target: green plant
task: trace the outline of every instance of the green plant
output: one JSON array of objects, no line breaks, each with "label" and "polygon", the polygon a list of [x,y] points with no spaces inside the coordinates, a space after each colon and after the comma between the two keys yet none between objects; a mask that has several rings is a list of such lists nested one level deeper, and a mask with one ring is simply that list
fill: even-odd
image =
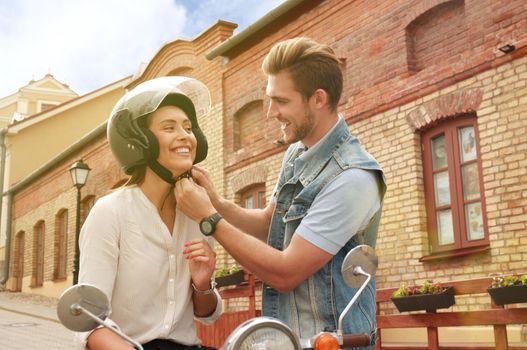
[{"label": "green plant", "polygon": [[439,282],[434,282],[431,280],[427,280],[420,286],[407,286],[404,284],[394,292],[392,296],[395,298],[397,297],[401,297],[414,295],[435,294],[439,294],[443,292],[446,288],[442,286]]},{"label": "green plant", "polygon": [[512,286],[516,286],[527,285],[527,275],[510,275],[508,276],[499,276],[493,277],[492,283],[490,287],[491,288],[507,287]]},{"label": "green plant", "polygon": [[239,269],[237,265],[233,264],[230,268],[224,266],[215,271],[215,276],[216,278],[221,277],[223,277],[234,273],[239,271]]}]

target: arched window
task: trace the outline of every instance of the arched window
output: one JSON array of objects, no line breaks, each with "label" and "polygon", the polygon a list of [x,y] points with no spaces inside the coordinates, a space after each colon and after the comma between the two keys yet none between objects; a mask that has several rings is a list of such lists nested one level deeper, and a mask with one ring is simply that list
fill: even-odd
[{"label": "arched window", "polygon": [[25,231],[19,231],[15,237],[15,243],[13,255],[14,255],[13,264],[13,277],[15,280],[15,292],[21,292],[22,288],[24,273],[24,267]]},{"label": "arched window", "polygon": [[43,220],[41,220],[34,226],[33,243],[32,275],[31,283],[31,287],[38,287],[43,285],[44,269],[44,254],[45,228],[45,224]]},{"label": "arched window", "polygon": [[82,200],[81,205],[81,227],[88,215],[95,202],[95,196],[93,195],[89,195]]},{"label": "arched window", "polygon": [[262,123],[264,111],[263,110],[263,100],[256,100],[247,104],[234,114],[234,152],[245,147],[264,137],[264,132],[262,129]]},{"label": "arched window", "polygon": [[406,30],[406,36],[408,68],[410,72],[417,72],[427,67],[450,57],[452,57],[465,51],[468,39],[464,6],[464,0],[452,0],[438,5],[434,7],[422,14],[409,24]]},{"label": "arched window", "polygon": [[54,254],[54,280],[61,280],[66,279],[67,275],[67,255],[68,233],[68,209],[61,209],[57,215],[55,221],[55,231]]},{"label": "arched window", "polygon": [[264,208],[266,205],[265,188],[265,184],[258,184],[246,189],[240,193],[241,203],[242,207],[250,209],[259,208]]},{"label": "arched window", "polygon": [[439,253],[443,252],[456,253],[468,252],[482,246],[488,246],[489,242],[484,197],[477,120],[475,114],[447,120],[423,132],[422,137],[423,162],[426,204],[427,204],[428,229],[432,253]]}]

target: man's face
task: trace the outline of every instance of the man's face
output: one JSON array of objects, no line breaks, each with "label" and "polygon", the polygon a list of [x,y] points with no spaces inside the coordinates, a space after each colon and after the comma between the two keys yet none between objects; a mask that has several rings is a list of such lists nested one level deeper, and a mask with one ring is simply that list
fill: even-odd
[{"label": "man's face", "polygon": [[281,72],[277,74],[268,76],[268,82],[266,92],[270,99],[269,108],[267,114],[267,118],[274,118],[280,123],[283,139],[287,143],[293,143],[297,141],[304,140],[312,134],[315,126],[315,119],[308,103],[299,92],[295,89],[295,85],[288,72]]}]

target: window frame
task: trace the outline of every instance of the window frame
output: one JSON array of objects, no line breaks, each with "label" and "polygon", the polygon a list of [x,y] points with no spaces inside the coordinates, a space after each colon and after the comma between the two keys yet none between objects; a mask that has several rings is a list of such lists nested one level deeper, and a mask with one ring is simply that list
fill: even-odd
[{"label": "window frame", "polygon": [[55,246],[55,255],[54,280],[63,280],[67,279],[68,247],[68,210],[63,208],[57,215],[56,219],[56,223]]},{"label": "window frame", "polygon": [[23,283],[24,273],[25,246],[26,242],[26,234],[23,230],[18,232],[15,236],[14,254],[13,267],[13,276],[16,281],[15,288],[14,292],[21,292]]},{"label": "window frame", "polygon": [[[451,252],[471,251],[489,245],[489,239],[482,169],[479,132],[477,125],[477,119],[475,115],[468,115],[448,120],[422,132],[423,173],[424,179],[426,210],[430,247],[431,254]],[[431,144],[432,140],[443,134],[445,138],[447,161],[447,169],[449,177],[450,203],[452,218],[454,242],[450,244],[439,245],[439,240],[436,214],[438,209],[445,208],[436,206],[434,182],[434,173],[444,171],[445,168],[433,170],[432,163]],[[481,206],[483,225],[483,238],[469,241],[466,227],[465,204],[481,202]],[[462,166],[473,163],[477,165],[479,192],[479,199],[465,200],[463,195]],[[460,148],[458,132],[463,127],[472,127],[474,131],[476,152],[476,159],[462,163],[460,155]]]},{"label": "window frame", "polygon": [[45,223],[42,219],[34,226],[33,243],[33,266],[32,272],[31,287],[39,287],[43,286],[44,276],[45,247]]},{"label": "window frame", "polygon": [[[255,208],[253,205],[253,209],[260,209],[265,208],[266,204],[266,197],[265,195],[266,191],[265,187],[265,183],[256,184],[251,186],[240,192],[240,199],[242,207],[246,208],[246,199],[252,198],[253,203],[256,203],[257,205]],[[261,192],[263,194],[261,197]],[[262,201],[259,200],[262,199]]]},{"label": "window frame", "polygon": [[[56,107],[61,104],[59,103],[61,102],[54,101],[41,100],[37,101],[37,113],[42,113],[46,111]],[[47,106],[47,108],[43,108],[46,106]]]},{"label": "window frame", "polygon": [[262,112],[265,116],[264,103],[263,99],[256,99],[247,103],[234,113],[233,118],[233,139],[232,148],[234,152],[239,152],[251,146],[255,142],[264,138],[264,133],[262,133],[257,137],[249,137],[245,134],[249,131],[253,131],[252,129],[247,127],[248,120],[256,119],[256,123],[262,114]]},{"label": "window frame", "polygon": [[95,199],[96,199],[95,195],[87,195],[81,202],[81,212],[80,225],[82,226],[84,223],[91,210],[95,203]]}]

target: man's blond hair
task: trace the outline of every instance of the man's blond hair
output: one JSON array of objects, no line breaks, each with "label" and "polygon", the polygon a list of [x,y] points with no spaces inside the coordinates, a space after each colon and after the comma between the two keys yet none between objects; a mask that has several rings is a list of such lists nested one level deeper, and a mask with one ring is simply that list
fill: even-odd
[{"label": "man's blond hair", "polygon": [[311,39],[304,37],[299,37],[280,42],[274,45],[263,61],[262,69],[266,75],[275,75],[283,71],[289,72],[296,88],[303,96],[307,100],[318,89],[323,89],[330,96],[329,104],[332,111],[336,110],[341,96],[343,84],[342,72],[339,65],[340,63],[334,51],[327,45],[321,44]]}]

